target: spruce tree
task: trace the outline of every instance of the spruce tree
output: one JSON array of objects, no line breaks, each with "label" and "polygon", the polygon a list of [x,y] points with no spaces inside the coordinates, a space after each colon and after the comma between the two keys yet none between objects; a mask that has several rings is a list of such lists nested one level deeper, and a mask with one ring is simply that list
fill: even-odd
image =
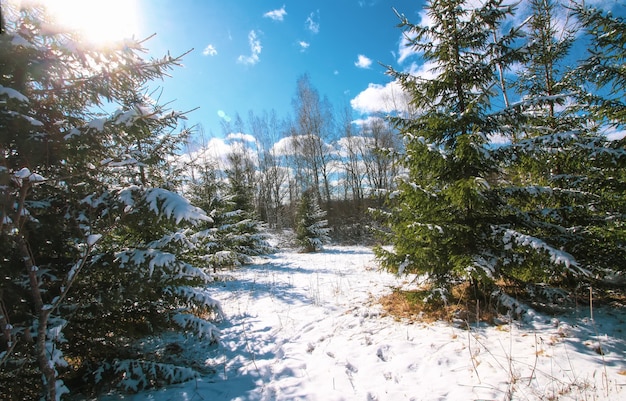
[{"label": "spruce tree", "polygon": [[376,253],[383,266],[393,272],[426,274],[432,284],[432,294],[447,296],[450,286],[462,279],[487,285],[494,277],[494,245],[492,241],[493,225],[499,222],[498,210],[503,206],[494,189],[494,179],[499,171],[489,145],[491,135],[498,132],[490,113],[497,66],[507,65],[507,57],[496,58],[494,49],[503,49],[511,37],[506,37],[496,43],[492,42],[493,32],[514,9],[497,0],[488,1],[472,10],[465,0],[442,0],[430,2],[426,9],[432,24],[428,26],[416,26],[403,17],[400,25],[411,39],[410,46],[421,55],[426,63],[432,63],[434,78],[417,77],[390,69],[390,74],[399,80],[405,91],[412,95],[412,105],[420,112],[416,118],[395,118],[394,122],[404,138],[406,150],[402,162],[405,172],[398,181],[398,189],[390,199],[389,227],[393,251],[378,247]]},{"label": "spruce tree", "polygon": [[304,192],[298,206],[296,217],[296,239],[303,252],[309,253],[322,250],[324,244],[330,241],[329,235],[330,230],[326,219],[325,221],[326,212],[321,209],[317,200],[316,191],[309,189]]},{"label": "spruce tree", "polygon": [[196,166],[200,172],[199,176],[191,183],[189,190],[191,199],[210,214],[212,220],[203,224],[201,229],[194,236],[202,245],[197,246],[197,256],[204,265],[216,272],[220,269],[236,267],[252,262],[250,257],[270,253],[274,251],[267,241],[266,229],[262,222],[258,220],[254,208],[252,178],[254,174],[254,169],[249,160],[245,164],[240,160],[240,156],[231,153],[228,157],[231,166],[225,171],[223,176],[217,166],[205,161]]},{"label": "spruce tree", "polygon": [[[105,50],[81,45],[71,34],[50,29],[44,8],[25,7],[5,13],[6,28],[0,39],[0,258],[3,272],[0,284],[2,338],[0,342],[0,392],[15,398],[56,400],[82,383],[81,378],[102,378],[135,390],[164,379],[178,381],[197,377],[197,372],[158,357],[142,355],[139,338],[175,329],[215,342],[218,333],[210,318],[221,314],[219,305],[209,297],[203,287],[213,279],[188,262],[188,255],[195,245],[191,235],[198,224],[211,218],[174,191],[180,174],[168,173],[166,160],[178,153],[177,147],[188,133],[177,129],[183,114],[167,110],[144,95],[151,80],[159,79],[180,62],[178,58],[145,59],[143,44],[131,39]],[[116,112],[95,114],[105,104]]]},{"label": "spruce tree", "polygon": [[[438,294],[445,294],[451,284],[469,280],[486,295],[504,293],[493,284],[511,285],[535,297],[548,286],[570,289],[616,273],[618,262],[624,255],[622,223],[623,215],[623,150],[618,142],[609,142],[599,131],[609,114],[619,116],[619,101],[595,102],[604,109],[595,109],[577,76],[581,69],[567,68],[565,61],[575,37],[572,31],[557,31],[554,16],[556,3],[540,0],[531,2],[533,14],[527,22],[520,51],[511,48],[519,31],[514,31],[495,42],[487,34],[498,30],[512,10],[495,0],[471,10],[465,1],[432,1],[427,11],[433,26],[416,27],[404,19],[401,24],[414,39],[411,44],[427,62],[433,63],[435,79],[426,79],[390,70],[413,97],[413,104],[422,112],[414,119],[394,119],[404,136],[406,147],[403,163],[406,173],[399,181],[399,189],[390,199],[390,238],[394,250],[376,249],[383,266],[393,271],[426,274]],[[498,80],[505,89],[499,70],[506,71],[510,61],[522,61],[515,89],[520,100],[498,109],[492,89]],[[610,43],[606,58],[597,58],[597,49],[583,67],[601,69],[604,62],[621,58],[617,40]],[[495,147],[489,139],[497,135],[508,141]],[[619,84],[619,74],[614,74],[612,84]]]},{"label": "spruce tree", "polygon": [[511,143],[498,149],[497,156],[502,162],[506,173],[499,192],[508,205],[509,223],[497,229],[510,250],[509,256],[501,261],[502,276],[519,287],[536,296],[551,293],[545,288],[553,285],[568,290],[592,282],[594,277],[604,276],[624,255],[621,239],[611,227],[621,220],[620,179],[612,172],[615,167],[623,164],[623,152],[612,149],[612,145],[599,131],[600,124],[593,122],[593,112],[581,89],[585,84],[576,81],[576,70],[565,61],[575,40],[575,33],[571,27],[558,28],[555,17],[557,3],[544,0],[533,0],[531,4],[532,12],[525,38],[525,57],[515,85],[521,99],[505,112],[513,116],[512,128],[517,129],[511,139]]},{"label": "spruce tree", "polygon": [[249,257],[269,253],[273,250],[268,243],[265,225],[259,220],[255,208],[256,170],[250,150],[243,141],[235,141],[232,145],[232,151],[227,155],[228,165],[226,172],[226,196],[230,200],[229,206],[225,211],[228,217],[226,222],[225,231],[221,242],[232,251],[238,263],[248,263],[252,260]]}]

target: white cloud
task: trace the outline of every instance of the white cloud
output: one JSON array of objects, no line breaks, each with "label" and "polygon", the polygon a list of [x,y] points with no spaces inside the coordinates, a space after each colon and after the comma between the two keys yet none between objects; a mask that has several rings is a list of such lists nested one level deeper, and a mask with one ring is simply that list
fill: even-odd
[{"label": "white cloud", "polygon": [[400,37],[398,48],[398,58],[397,60],[398,64],[402,64],[406,59],[417,54],[419,54],[409,45],[409,39],[404,32]]},{"label": "white cloud", "polygon": [[366,69],[370,68],[371,64],[372,64],[372,60],[367,57],[363,55],[359,54],[358,56],[358,60],[355,62],[355,66],[358,66],[356,67]]},{"label": "white cloud", "polygon": [[255,164],[258,163],[258,154],[256,150],[256,140],[252,135],[241,133],[230,133],[224,138],[212,137],[208,142],[201,145],[185,156],[185,160],[192,160],[210,163],[220,169],[224,169],[229,168],[230,164],[228,156],[234,152],[245,152]]},{"label": "white cloud", "polygon": [[282,21],[284,20],[284,16],[288,14],[287,13],[285,9],[285,5],[283,5],[282,8],[274,10],[267,12],[263,15],[264,17],[269,18],[275,21]]},{"label": "white cloud", "polygon": [[349,149],[357,149],[364,150],[373,147],[374,143],[374,139],[369,137],[361,136],[352,136],[340,138],[337,142],[338,147],[337,152],[340,156],[346,157],[349,153]]},{"label": "white cloud", "polygon": [[305,24],[308,30],[315,34],[319,33],[320,26],[319,21],[319,10],[315,11],[317,12],[311,12],[307,18],[305,22]]},{"label": "white cloud", "polygon": [[261,52],[262,48],[260,40],[258,39],[255,31],[253,30],[249,31],[248,39],[251,52],[250,56],[240,55],[237,62],[248,65],[253,65],[257,64],[260,60],[259,56]]},{"label": "white cloud", "polygon": [[229,133],[226,138],[227,140],[242,141],[252,143],[256,143],[256,140],[254,136],[249,134],[241,133]]},{"label": "white cloud", "polygon": [[404,111],[408,110],[407,97],[397,81],[393,81],[383,85],[370,83],[367,89],[361,92],[354,98],[350,102],[351,107],[362,114],[377,113],[390,113],[394,111]]},{"label": "white cloud", "polygon": [[305,41],[299,41],[298,43],[301,49],[301,51],[305,51],[310,45],[311,44]]},{"label": "white cloud", "polygon": [[360,127],[365,127],[370,126],[376,123],[382,122],[385,120],[380,117],[376,116],[369,116],[363,119],[357,119],[351,122],[354,124]]},{"label": "white cloud", "polygon": [[[401,86],[398,81],[393,81],[384,85],[372,83],[364,90],[351,100],[350,103],[353,109],[363,114],[390,113],[395,112],[408,113],[415,112],[410,105],[410,94],[406,93]],[[404,71],[412,76],[430,80],[436,79],[438,73],[436,69],[436,63],[429,62],[424,64],[413,63]]]},{"label": "white cloud", "polygon": [[412,76],[421,78],[423,79],[432,80],[438,77],[439,73],[437,67],[438,63],[431,61],[423,64],[412,63],[408,69],[408,71]]},{"label": "white cloud", "polygon": [[[303,151],[303,147],[302,145],[303,141],[309,141],[315,136],[311,135],[293,135],[282,138],[272,146],[272,152],[276,155],[289,156],[301,154]],[[330,150],[332,147],[328,144],[324,143],[323,146]]]},{"label": "white cloud", "polygon": [[197,150],[194,155],[193,158],[200,160],[213,161],[223,165],[226,161],[226,155],[230,153],[231,148],[223,139],[219,138],[211,138],[207,144],[202,148]]},{"label": "white cloud", "polygon": [[217,55],[217,51],[213,45],[211,44],[209,44],[203,51],[203,55],[208,56],[213,56]]}]

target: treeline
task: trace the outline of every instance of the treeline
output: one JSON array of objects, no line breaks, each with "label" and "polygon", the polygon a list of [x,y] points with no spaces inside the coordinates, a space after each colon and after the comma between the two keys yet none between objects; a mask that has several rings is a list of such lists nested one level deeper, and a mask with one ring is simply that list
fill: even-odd
[{"label": "treeline", "polygon": [[[294,117],[279,117],[275,111],[258,113],[250,111],[245,120],[238,113],[231,122],[223,122],[223,136],[229,150],[224,154],[213,148],[211,140],[200,127],[193,147],[190,151],[189,175],[192,186],[202,185],[202,181],[209,178],[209,186],[220,183],[226,188],[243,188],[256,215],[271,228],[296,228],[296,211],[304,193],[310,190],[318,203],[328,214],[328,219],[333,229],[332,236],[338,240],[364,240],[370,233],[365,226],[368,208],[382,206],[387,194],[395,187],[394,179],[399,171],[398,158],[402,145],[398,132],[384,116],[374,116],[355,124],[351,108],[347,106],[339,111],[325,98],[321,97],[308,75],[304,74],[297,80],[295,94],[292,100]],[[207,169],[213,173],[211,177],[203,177],[201,172]]]}]

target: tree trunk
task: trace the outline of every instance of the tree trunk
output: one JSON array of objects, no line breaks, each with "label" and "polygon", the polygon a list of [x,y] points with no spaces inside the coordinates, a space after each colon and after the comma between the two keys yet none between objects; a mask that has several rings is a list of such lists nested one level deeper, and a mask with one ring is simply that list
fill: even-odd
[{"label": "tree trunk", "polygon": [[24,262],[35,307],[35,312],[38,320],[37,335],[37,340],[35,344],[36,357],[42,374],[42,378],[45,389],[45,399],[49,401],[56,401],[56,372],[54,368],[51,364],[46,352],[47,328],[51,309],[46,309],[44,306],[37,274],[38,269],[33,260],[26,240],[23,235],[19,235],[18,240],[18,247]]}]

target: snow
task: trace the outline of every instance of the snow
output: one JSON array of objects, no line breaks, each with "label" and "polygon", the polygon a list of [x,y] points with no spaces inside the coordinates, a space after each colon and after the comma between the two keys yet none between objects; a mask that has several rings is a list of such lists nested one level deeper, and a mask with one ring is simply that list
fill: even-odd
[{"label": "snow", "polygon": [[14,177],[19,180],[23,180],[26,179],[30,181],[31,182],[36,183],[45,181],[44,177],[36,173],[32,173],[28,168],[25,167],[14,173]]},{"label": "snow", "polygon": [[14,89],[0,85],[0,95],[4,95],[8,97],[16,100],[21,102],[28,103],[28,98],[24,95],[22,94],[18,91]]},{"label": "snow", "polygon": [[219,345],[206,348],[202,357],[213,371],[188,382],[134,394],[109,394],[104,400],[241,400],[460,400],[578,400],[582,399],[605,400],[626,399],[626,334],[623,330],[625,315],[621,309],[594,309],[592,318],[589,308],[580,306],[566,316],[551,317],[538,314],[519,322],[503,320],[500,326],[409,322],[386,315],[376,299],[397,287],[410,288],[411,280],[377,270],[371,250],[357,246],[348,247],[328,246],[324,252],[307,254],[286,251],[255,260],[255,264],[223,273],[225,279],[208,287],[209,295],[223,306],[224,319],[216,324],[221,334]]},{"label": "snow", "polygon": [[204,221],[212,221],[200,208],[192,206],[188,200],[176,193],[160,188],[152,188],[147,191],[146,199],[151,210],[158,214],[161,207],[162,213],[166,216],[175,220],[178,225],[183,219],[195,224]]},{"label": "snow", "polygon": [[88,123],[86,127],[97,130],[98,132],[102,132],[104,131],[105,123],[107,122],[107,118],[95,118]]}]

